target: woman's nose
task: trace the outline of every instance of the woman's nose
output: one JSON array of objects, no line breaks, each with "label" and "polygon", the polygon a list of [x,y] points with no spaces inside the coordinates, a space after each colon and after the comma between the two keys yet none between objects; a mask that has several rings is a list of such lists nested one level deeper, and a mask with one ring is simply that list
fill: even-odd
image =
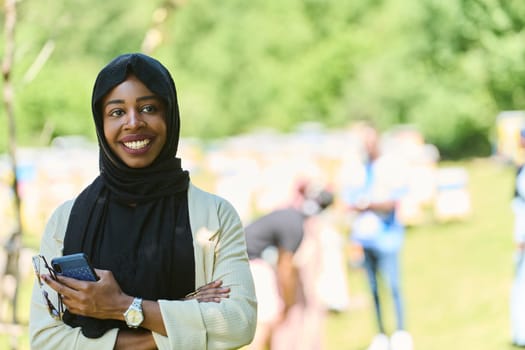
[{"label": "woman's nose", "polygon": [[132,110],[128,112],[128,116],[126,126],[129,128],[138,128],[143,126],[144,125],[144,121],[142,117],[138,111]]}]

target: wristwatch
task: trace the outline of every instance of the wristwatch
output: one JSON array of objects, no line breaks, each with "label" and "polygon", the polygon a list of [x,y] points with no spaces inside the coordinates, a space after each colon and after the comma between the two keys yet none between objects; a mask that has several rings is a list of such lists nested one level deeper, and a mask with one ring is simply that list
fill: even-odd
[{"label": "wristwatch", "polygon": [[135,298],[131,304],[124,314],[123,313],[127,326],[130,328],[138,328],[142,323],[144,319],[142,308],[142,298]]}]

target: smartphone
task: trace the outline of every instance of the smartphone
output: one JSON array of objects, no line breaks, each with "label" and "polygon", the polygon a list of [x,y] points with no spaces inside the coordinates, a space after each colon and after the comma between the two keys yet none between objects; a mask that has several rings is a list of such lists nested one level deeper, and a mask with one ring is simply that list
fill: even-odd
[{"label": "smartphone", "polygon": [[98,277],[95,272],[89,261],[87,255],[83,253],[78,253],[76,254],[66,255],[52,259],[51,264],[57,275],[59,275],[86,281],[97,281]]}]

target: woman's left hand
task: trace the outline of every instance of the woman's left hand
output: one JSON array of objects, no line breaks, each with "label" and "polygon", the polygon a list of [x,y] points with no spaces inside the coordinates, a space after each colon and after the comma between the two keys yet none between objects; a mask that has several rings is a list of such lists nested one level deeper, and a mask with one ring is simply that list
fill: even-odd
[{"label": "woman's left hand", "polygon": [[184,300],[189,300],[196,299],[200,302],[213,302],[220,303],[221,299],[229,297],[230,289],[229,287],[222,287],[222,280],[217,280],[209,283],[205,285],[200,287],[194,291],[185,296]]},{"label": "woman's left hand", "polygon": [[96,282],[79,280],[62,276],[57,276],[57,280],[53,280],[49,275],[41,275],[49,286],[62,296],[63,302],[69,311],[75,314],[79,315],[92,317],[100,319],[118,319],[122,318],[122,313],[129,305],[129,301],[130,297],[123,293],[111,271],[96,269],[95,271],[99,278]]}]

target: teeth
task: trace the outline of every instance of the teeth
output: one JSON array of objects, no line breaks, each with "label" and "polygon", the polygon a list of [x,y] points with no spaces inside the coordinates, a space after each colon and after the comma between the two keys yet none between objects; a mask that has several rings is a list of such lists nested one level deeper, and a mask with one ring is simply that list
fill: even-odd
[{"label": "teeth", "polygon": [[150,140],[149,139],[145,139],[140,141],[124,142],[124,145],[128,148],[136,150],[146,147],[150,142]]}]

